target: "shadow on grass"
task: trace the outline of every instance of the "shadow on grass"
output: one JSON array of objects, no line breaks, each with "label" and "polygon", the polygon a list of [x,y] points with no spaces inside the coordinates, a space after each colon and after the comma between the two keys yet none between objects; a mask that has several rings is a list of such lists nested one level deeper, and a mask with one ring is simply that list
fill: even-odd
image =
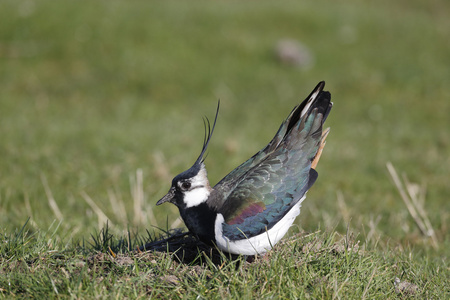
[{"label": "shadow on grass", "polygon": [[220,265],[226,260],[236,260],[239,256],[224,253],[215,248],[208,245],[200,241],[190,233],[177,229],[165,233],[165,236],[158,240],[152,241],[140,247],[139,246],[139,251],[146,252],[163,252],[171,254],[174,259],[181,263],[191,265],[202,265],[208,260],[216,265]]},{"label": "shadow on grass", "polygon": [[[192,266],[209,264],[220,265],[225,261],[236,260],[241,256],[224,253],[200,241],[190,233],[179,229],[166,230],[160,229],[161,234],[153,233],[147,230],[145,236],[132,233],[128,231],[127,236],[118,238],[109,231],[108,223],[106,226],[99,232],[91,234],[92,240],[89,244],[88,248],[114,256],[119,253],[131,255],[143,255],[148,254],[155,257],[168,254],[179,263]],[[253,257],[246,257],[247,261],[252,261]],[[84,242],[82,248],[86,249]]]}]

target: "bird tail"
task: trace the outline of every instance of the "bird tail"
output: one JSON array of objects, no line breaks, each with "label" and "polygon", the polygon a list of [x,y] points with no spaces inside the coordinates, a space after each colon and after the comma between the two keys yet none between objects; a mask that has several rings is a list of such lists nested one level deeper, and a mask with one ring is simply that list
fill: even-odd
[{"label": "bird tail", "polygon": [[[301,135],[305,133],[316,136],[318,134],[322,135],[322,126],[326,119],[332,107],[331,96],[328,91],[322,91],[325,85],[325,81],[321,81],[304,101],[293,109],[285,121],[281,125],[278,131],[272,140],[263,151],[266,153],[272,152],[279,147],[281,143],[286,143],[292,130],[298,130]],[[309,128],[314,130],[315,132],[305,131]],[[326,132],[325,138],[329,131],[327,128],[324,133]],[[323,150],[325,139],[323,139],[323,144],[321,148]],[[310,118],[312,114],[314,118]],[[308,124],[312,122],[315,124]]]},{"label": "bird tail", "polygon": [[[293,109],[285,121],[281,125],[274,137],[266,147],[261,150],[222,179],[216,186],[219,186],[231,178],[238,177],[244,174],[243,170],[248,170],[259,163],[269,155],[277,150],[283,142],[286,149],[291,149],[301,147],[309,139],[308,145],[314,148],[307,151],[311,162],[311,166],[315,168],[319,159],[325,143],[325,138],[329,131],[327,128],[326,133],[322,139],[319,138],[322,134],[322,126],[326,119],[330,111],[332,106],[330,93],[324,90],[325,82],[321,81],[304,101]],[[305,120],[313,120],[315,124],[307,124]],[[292,130],[296,130],[296,134],[290,134]],[[312,127],[316,132],[310,133]],[[304,126],[311,128],[308,131]],[[311,186],[312,184],[314,180],[311,180]],[[299,143],[298,141],[304,141]]]}]

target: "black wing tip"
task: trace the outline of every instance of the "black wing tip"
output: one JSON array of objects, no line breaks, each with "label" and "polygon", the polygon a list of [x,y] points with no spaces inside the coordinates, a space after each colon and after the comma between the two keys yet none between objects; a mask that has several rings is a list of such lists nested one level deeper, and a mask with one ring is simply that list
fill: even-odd
[{"label": "black wing tip", "polygon": [[328,91],[324,91],[323,89],[325,86],[325,81],[320,81],[314,89],[309,96],[306,101],[312,97],[313,97],[316,92],[317,94],[314,100],[313,99],[314,103],[315,104],[311,105],[310,111],[315,108],[319,108],[320,114],[321,112],[324,116],[324,122],[327,117],[333,105],[331,101],[331,93]]},{"label": "black wing tip", "polygon": [[325,81],[320,81],[313,90],[310,95],[307,99],[308,99],[313,95],[316,93],[318,94],[317,98],[324,98],[332,100],[331,99],[331,93],[328,91],[323,90],[325,86]]},{"label": "black wing tip", "polygon": [[325,86],[325,81],[323,80],[321,81],[317,84],[317,85],[314,90],[317,90],[322,91]]},{"label": "black wing tip", "polygon": [[328,116],[333,106],[333,102],[331,102],[331,93],[327,91],[321,91],[318,97],[317,96],[316,104],[313,106],[318,108],[320,113],[323,115],[323,119],[322,123],[324,123]]},{"label": "black wing tip", "polygon": [[310,94],[306,99],[310,99],[315,93],[319,94],[322,93],[325,86],[325,81],[323,80],[319,82],[315,87]]},{"label": "black wing tip", "polygon": [[302,109],[304,108],[307,103],[311,101],[318,102],[318,100],[320,100],[324,98],[330,100],[331,98],[331,94],[327,91],[323,90],[325,86],[325,81],[320,81],[306,98],[298,107]]},{"label": "black wing tip", "polygon": [[327,91],[322,90],[325,86],[325,81],[320,81],[315,87],[305,100],[298,105],[294,107],[287,119],[284,121],[288,123],[286,132],[289,132],[294,125],[298,122],[303,114],[302,113],[307,105],[310,105],[305,115],[309,115],[313,109],[318,108],[319,112],[324,115],[326,119],[331,108],[331,94]]}]

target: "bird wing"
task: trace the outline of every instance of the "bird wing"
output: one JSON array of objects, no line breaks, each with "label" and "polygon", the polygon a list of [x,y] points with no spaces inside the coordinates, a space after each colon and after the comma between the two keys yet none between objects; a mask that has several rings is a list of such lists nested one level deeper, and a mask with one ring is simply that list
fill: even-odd
[{"label": "bird wing", "polygon": [[247,238],[257,235],[269,229],[281,219],[305,194],[315,181],[318,175],[316,171],[311,167],[324,141],[322,137],[322,126],[331,108],[330,93],[322,91],[324,83],[319,83],[315,90],[303,103],[296,107],[282,124],[274,138],[266,147],[233,171],[214,187],[214,191],[223,197],[212,197],[217,202],[209,204],[224,216],[223,234],[231,240],[235,240]]},{"label": "bird wing", "polygon": [[[236,185],[240,182],[245,174],[255,166],[256,166],[270,154],[278,148],[280,144],[294,125],[298,123],[301,116],[307,113],[313,103],[317,102],[317,98],[324,97],[321,94],[325,84],[323,81],[318,84],[307,98],[299,105],[294,108],[286,119],[281,125],[274,137],[267,146],[258,152],[249,159],[236,168],[223,178],[220,182],[215,185],[214,189],[221,192],[219,194],[228,196],[229,192],[234,189]],[[220,207],[224,203],[219,201],[214,204],[216,208]],[[328,115],[329,109],[324,116],[324,122]],[[330,98],[329,93],[325,92],[328,96]],[[227,199],[224,196],[222,200]],[[321,95],[321,97],[317,96]]]}]

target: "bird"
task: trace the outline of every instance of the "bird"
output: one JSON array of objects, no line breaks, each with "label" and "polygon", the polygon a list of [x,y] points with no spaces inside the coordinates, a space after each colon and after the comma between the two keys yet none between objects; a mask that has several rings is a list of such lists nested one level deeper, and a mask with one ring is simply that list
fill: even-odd
[{"label": "bird", "polygon": [[189,231],[199,240],[224,252],[239,255],[263,255],[272,249],[275,244],[281,240],[300,213],[300,207],[307,193],[318,177],[316,167],[325,145],[325,141],[330,129],[323,129],[323,125],[333,105],[330,92],[323,90],[325,82],[321,81],[304,101],[295,107],[283,122],[273,138],[266,146],[219,181],[214,187],[210,186],[204,162],[205,154],[215,128],[220,105],[219,100],[212,130],[209,121],[204,119],[205,133],[202,150],[192,167],[174,177],[168,193],[159,200],[156,205],[168,202],[178,207],[180,215]]}]

